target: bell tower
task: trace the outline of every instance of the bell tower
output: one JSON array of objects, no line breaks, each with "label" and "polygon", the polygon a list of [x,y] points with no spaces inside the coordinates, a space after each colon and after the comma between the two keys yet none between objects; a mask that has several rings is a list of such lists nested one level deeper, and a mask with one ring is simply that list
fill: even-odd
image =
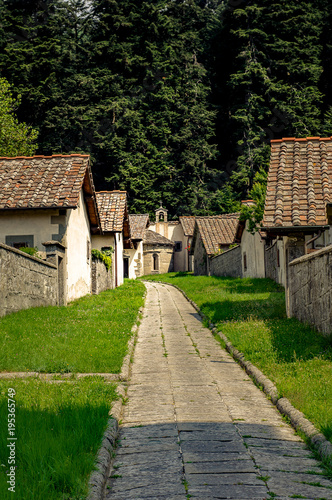
[{"label": "bell tower", "polygon": [[156,232],[168,238],[168,220],[167,216],[168,210],[166,209],[162,206],[162,202],[160,202],[160,207],[155,211],[156,221]]}]

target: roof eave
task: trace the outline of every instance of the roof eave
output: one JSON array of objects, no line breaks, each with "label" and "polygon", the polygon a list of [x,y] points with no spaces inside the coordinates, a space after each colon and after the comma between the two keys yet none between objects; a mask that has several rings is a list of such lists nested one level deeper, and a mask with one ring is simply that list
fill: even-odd
[{"label": "roof eave", "polygon": [[87,166],[82,184],[83,193],[85,202],[87,207],[88,215],[91,227],[95,229],[93,230],[94,234],[103,234],[101,223],[98,210],[95,189],[89,160]]},{"label": "roof eave", "polygon": [[284,226],[264,226],[260,227],[260,230],[265,231],[269,233],[273,232],[274,233],[283,234],[281,233],[298,232],[306,232],[310,233],[317,232],[317,230],[324,230],[329,229],[330,226],[327,224],[323,225],[314,225]]},{"label": "roof eave", "polygon": [[36,210],[60,210],[75,209],[79,208],[77,204],[73,205],[53,205],[47,206],[25,207],[27,206],[19,207],[8,207],[0,208],[0,212],[5,211],[11,211]]}]

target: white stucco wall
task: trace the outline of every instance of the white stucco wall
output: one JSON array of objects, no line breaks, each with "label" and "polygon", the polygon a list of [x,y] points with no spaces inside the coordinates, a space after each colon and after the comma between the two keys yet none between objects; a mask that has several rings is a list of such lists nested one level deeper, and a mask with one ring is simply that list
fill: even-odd
[{"label": "white stucco wall", "polygon": [[68,210],[68,218],[66,235],[67,257],[67,300],[71,301],[87,294],[91,292],[91,245],[90,226],[86,207],[84,202],[83,193],[81,190],[79,205],[77,209]]},{"label": "white stucco wall", "polygon": [[114,249],[114,235],[109,233],[102,235],[92,235],[91,239],[92,241],[92,249],[96,249],[101,251],[103,247],[113,247]]},{"label": "white stucco wall", "polygon": [[116,286],[120,286],[123,282],[124,277],[123,276],[124,271],[123,260],[123,233],[109,233],[104,235],[92,235],[92,248],[100,250],[104,247],[112,246],[114,250],[112,257],[112,271],[114,278],[116,281]]},{"label": "white stucco wall", "polygon": [[121,233],[115,233],[116,247],[116,254],[117,276],[117,286],[119,286],[123,284],[124,280],[124,274],[123,253],[123,234]]},{"label": "white stucco wall", "polygon": [[181,271],[186,271],[186,251],[184,250],[186,246],[186,238],[185,238],[182,226],[179,222],[178,224],[174,224],[170,225],[168,231],[169,235],[169,239],[174,242],[182,242],[182,251],[175,251],[174,247],[174,272]]},{"label": "white stucco wall", "polygon": [[41,244],[52,239],[52,234],[57,234],[59,231],[59,224],[51,224],[51,216],[58,216],[59,210],[55,209],[53,210],[19,210],[3,212],[0,212],[0,243],[6,243],[6,236],[22,236],[33,235],[33,246],[37,247],[42,257],[45,257],[45,247]]},{"label": "white stucco wall", "polygon": [[125,249],[124,251],[124,255],[128,255],[129,257],[129,279],[135,279],[139,276],[143,276],[143,243],[144,242],[140,241],[137,244],[137,249]]},{"label": "white stucco wall", "polygon": [[182,250],[178,252],[174,250],[174,271],[185,271],[189,269],[189,254],[187,249],[186,251],[186,247],[188,247],[188,238],[184,234],[182,225],[177,221],[165,222],[154,223],[149,226],[149,229],[162,235],[174,242],[182,242]]},{"label": "white stucco wall", "polygon": [[[242,235],[241,241],[242,261],[242,265],[243,277],[261,278],[265,277],[264,250],[264,243],[260,236],[258,232],[253,235],[247,231],[248,220],[247,220],[245,229]],[[245,271],[244,267],[244,253],[246,254],[247,268]]]}]

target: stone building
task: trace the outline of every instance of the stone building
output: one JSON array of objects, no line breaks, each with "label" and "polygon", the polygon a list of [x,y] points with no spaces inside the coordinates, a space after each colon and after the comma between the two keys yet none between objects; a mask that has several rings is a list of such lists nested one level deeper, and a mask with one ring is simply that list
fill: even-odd
[{"label": "stone building", "polygon": [[174,243],[164,236],[148,229],[144,233],[143,247],[144,275],[165,273],[174,271]]},{"label": "stone building", "polygon": [[91,235],[100,234],[101,229],[89,159],[88,155],[72,154],[74,155],[63,155],[5,158],[0,158],[0,242],[15,248],[26,247],[37,247],[40,256],[46,259],[46,250],[59,269],[61,286],[58,303],[64,304],[91,292]]},{"label": "stone building", "polygon": [[227,214],[212,216],[200,216],[195,218],[195,225],[191,249],[190,252],[194,257],[194,271],[195,275],[210,275],[211,258],[228,249],[232,245],[238,243],[237,234],[240,223],[239,219],[240,213],[233,214]]},{"label": "stone building", "polygon": [[271,141],[271,157],[267,185],[267,190],[263,221],[263,228],[266,232],[267,239],[265,256],[266,268],[266,276],[271,278],[287,287],[287,280],[288,264],[296,258],[316,251],[332,243],[332,138],[309,137],[300,139],[294,138],[286,138]]},{"label": "stone building", "polygon": [[178,270],[190,271],[194,271],[193,255],[190,254],[190,248],[191,248],[194,231],[195,223],[195,216],[180,216],[179,221],[182,229],[183,235],[182,239],[184,240],[184,254],[182,260],[180,266],[184,268]]},{"label": "stone building", "polygon": [[149,225],[149,214],[129,214],[129,220],[131,244],[131,248],[126,250],[124,254],[124,259],[125,277],[132,279],[142,276],[144,273],[144,268],[143,257],[144,253],[143,248],[143,243],[145,232]]},{"label": "stone building", "polygon": [[92,237],[93,248],[100,250],[105,249],[113,249],[112,262],[112,273],[115,287],[119,286],[123,284],[124,276],[124,259],[123,254],[125,248],[130,248],[130,235],[128,214],[127,205],[127,195],[126,191],[120,191],[116,190],[112,191],[102,191],[96,193],[97,204],[100,217],[102,233]]},{"label": "stone building", "polygon": [[161,204],[160,207],[156,210],[155,215],[156,220],[155,223],[150,223],[149,229],[165,237],[174,243],[174,250],[173,269],[177,272],[192,270],[192,259],[189,254],[195,221],[195,216],[187,216],[179,217],[179,221],[168,221],[168,211]]}]

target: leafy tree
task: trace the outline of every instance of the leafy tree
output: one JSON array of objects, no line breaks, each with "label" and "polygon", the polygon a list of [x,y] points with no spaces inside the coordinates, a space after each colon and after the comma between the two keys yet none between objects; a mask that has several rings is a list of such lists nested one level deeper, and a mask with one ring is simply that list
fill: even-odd
[{"label": "leafy tree", "polygon": [[253,206],[249,206],[243,205],[241,208],[241,220],[248,220],[248,230],[252,235],[260,228],[264,213],[264,209],[266,193],[267,181],[267,172],[261,168],[255,175],[254,178],[252,187],[249,193],[250,197],[255,202]]},{"label": "leafy tree", "polygon": [[35,142],[39,133],[24,123],[19,123],[15,115],[15,111],[19,105],[20,101],[20,97],[15,99],[12,94],[9,83],[7,82],[5,78],[0,78],[0,156],[5,156],[9,157],[14,156],[30,156],[35,153],[37,146]]}]

